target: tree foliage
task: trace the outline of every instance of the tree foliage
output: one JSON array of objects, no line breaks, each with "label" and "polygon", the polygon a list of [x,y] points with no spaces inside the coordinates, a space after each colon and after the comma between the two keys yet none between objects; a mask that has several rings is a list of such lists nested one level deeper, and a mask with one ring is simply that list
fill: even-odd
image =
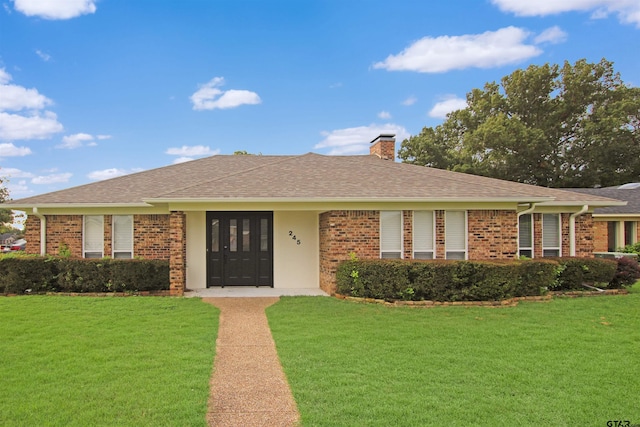
[{"label": "tree foliage", "polygon": [[467,94],[467,108],[449,113],[443,124],[433,128],[425,127],[420,134],[403,141],[398,155],[404,162],[470,173],[549,187],[581,187],[608,186],[640,180],[640,88],[625,85],[609,60],[602,59],[599,63],[589,63],[581,59],[574,64],[530,66],[502,78],[500,84],[492,82]]},{"label": "tree foliage", "polygon": [[[0,209],[0,234],[10,232],[19,231],[14,229],[12,225],[13,219],[13,212],[9,209]],[[9,200],[9,194],[8,190],[5,185],[6,178],[0,177],[0,203],[2,203]]]}]

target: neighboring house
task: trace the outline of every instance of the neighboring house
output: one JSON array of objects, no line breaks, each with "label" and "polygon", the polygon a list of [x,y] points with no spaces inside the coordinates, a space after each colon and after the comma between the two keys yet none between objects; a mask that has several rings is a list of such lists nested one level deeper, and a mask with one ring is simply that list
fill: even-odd
[{"label": "neighboring house", "polygon": [[611,187],[586,189],[571,189],[578,192],[626,201],[627,206],[615,206],[596,208],[593,213],[594,225],[594,252],[615,252],[627,245],[634,244],[639,241],[640,231],[640,183],[629,183],[623,185]]},{"label": "neighboring house", "polygon": [[27,211],[27,253],[56,254],[65,247],[76,257],[148,258],[170,260],[171,293],[181,295],[185,289],[239,285],[284,288],[319,288],[331,293],[335,288],[335,271],[340,261],[349,259],[351,252],[361,258],[448,259],[513,259],[519,256],[593,256],[593,209],[624,203],[598,196],[552,189],[395,162],[395,135],[381,135],[372,142],[370,155],[328,156],[311,153],[293,156],[218,155],[10,202],[9,207]]}]

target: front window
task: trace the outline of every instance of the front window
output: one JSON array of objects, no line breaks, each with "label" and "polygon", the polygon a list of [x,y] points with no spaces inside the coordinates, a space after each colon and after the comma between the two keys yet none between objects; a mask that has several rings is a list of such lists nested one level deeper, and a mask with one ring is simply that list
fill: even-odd
[{"label": "front window", "polygon": [[446,259],[465,260],[467,256],[467,236],[466,211],[445,211],[445,249]]},{"label": "front window", "polygon": [[560,214],[543,214],[543,225],[542,223],[543,232],[542,241],[543,257],[557,257],[561,256],[561,244],[560,221]]},{"label": "front window", "polygon": [[130,215],[113,215],[113,258],[118,259],[131,259],[133,256],[133,217]]},{"label": "front window", "polygon": [[402,258],[402,211],[380,211],[380,240],[381,258]]},{"label": "front window", "polygon": [[519,217],[518,229],[519,239],[519,249],[518,254],[520,257],[524,257],[533,258],[533,227],[532,214],[524,214]]},{"label": "front window", "polygon": [[104,255],[104,221],[103,216],[93,215],[84,215],[83,234],[83,254],[84,258],[102,258]]},{"label": "front window", "polygon": [[434,252],[434,215],[433,211],[414,211],[413,216],[413,259],[435,259]]}]

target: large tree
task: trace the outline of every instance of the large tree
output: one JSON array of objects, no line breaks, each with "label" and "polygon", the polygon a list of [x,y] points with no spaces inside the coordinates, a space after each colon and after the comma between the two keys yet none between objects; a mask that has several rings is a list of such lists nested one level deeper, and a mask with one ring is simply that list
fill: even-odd
[{"label": "large tree", "polygon": [[531,66],[524,70],[518,70],[496,82],[487,83],[483,89],[473,89],[467,96],[467,108],[450,113],[442,124],[433,128],[425,127],[420,134],[403,141],[398,156],[405,162],[551,187],[582,187],[607,186],[640,180],[640,88],[625,85],[611,63],[604,59],[595,64],[580,60],[574,64]]},{"label": "large tree", "polygon": [[[12,225],[13,219],[13,214],[11,210],[7,209],[0,209],[0,234],[9,232],[13,232],[20,231],[14,229]],[[8,190],[4,184],[6,179],[0,176],[0,204],[10,199]]]}]

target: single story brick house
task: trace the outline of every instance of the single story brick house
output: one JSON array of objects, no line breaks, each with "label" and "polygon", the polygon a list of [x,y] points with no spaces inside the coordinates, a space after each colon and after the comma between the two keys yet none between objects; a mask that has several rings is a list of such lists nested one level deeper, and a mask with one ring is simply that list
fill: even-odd
[{"label": "single story brick house", "polygon": [[600,196],[546,188],[395,162],[395,135],[381,135],[372,141],[369,155],[327,156],[312,153],[290,156],[218,155],[18,200],[5,206],[28,212],[26,225],[27,253],[56,254],[67,248],[75,257],[96,257],[165,259],[170,262],[172,294],[180,295],[186,290],[217,286],[269,286],[279,288],[320,288],[330,293],[334,291],[337,264],[354,253],[360,258],[449,259],[512,259],[521,256],[591,256],[594,250],[593,209],[625,203]]},{"label": "single story brick house", "polygon": [[617,199],[628,202],[625,206],[598,207],[593,211],[594,229],[594,252],[615,252],[627,245],[635,244],[640,241],[640,183],[629,183],[624,185],[609,187],[571,190],[587,194]]}]

